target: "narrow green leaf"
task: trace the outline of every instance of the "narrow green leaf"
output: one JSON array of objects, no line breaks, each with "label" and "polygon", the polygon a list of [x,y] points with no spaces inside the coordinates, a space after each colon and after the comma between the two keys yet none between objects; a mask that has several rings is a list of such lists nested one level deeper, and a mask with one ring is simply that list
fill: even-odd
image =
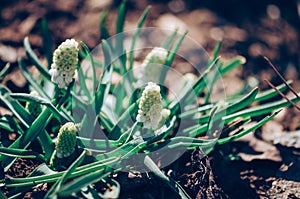
[{"label": "narrow green leaf", "polygon": [[32,122],[34,118],[30,115],[20,103],[10,97],[10,90],[4,86],[0,84],[0,101],[7,106],[10,111],[18,118],[23,125],[28,128],[29,126],[28,122],[29,123]]},{"label": "narrow green leaf", "polygon": [[91,96],[94,96],[96,85],[96,74],[94,60],[91,54],[89,49],[84,42],[81,42],[81,44],[84,50],[88,57],[91,64],[92,74],[92,85]]},{"label": "narrow green leaf", "polygon": [[[13,144],[8,147],[11,148],[15,148],[24,149],[28,147],[31,142],[35,140],[44,129],[47,124],[47,120],[50,121],[47,119],[51,118],[51,112],[47,107],[38,117],[32,124],[27,131],[18,138]],[[4,166],[6,171],[8,169],[12,161],[12,159],[7,157],[1,156],[0,155],[0,160]]]},{"label": "narrow green leaf", "polygon": [[35,81],[33,77],[29,72],[27,68],[27,67],[22,59],[20,59],[19,62],[19,66],[21,70],[23,75],[30,84],[34,89],[35,90],[39,93],[40,96],[46,98],[46,99],[50,99],[50,98],[41,86],[42,85],[40,85]]},{"label": "narrow green leaf", "polygon": [[51,33],[48,27],[48,23],[46,19],[44,17],[41,22],[41,33],[43,41],[43,48],[44,52],[46,55],[47,60],[48,64],[48,69],[50,69],[51,68],[53,52],[53,42],[51,37]]},{"label": "narrow green leaf", "polygon": [[126,1],[123,1],[120,6],[118,10],[118,13],[116,23],[116,44],[115,48],[117,55],[121,55],[119,54],[123,53],[124,48],[123,45],[124,38],[123,31],[126,15]]},{"label": "narrow green leaf", "polygon": [[211,93],[213,89],[213,87],[216,81],[220,78],[219,69],[222,65],[222,62],[218,62],[218,63],[217,67],[213,70],[211,75],[208,76],[205,81],[206,83],[206,87],[208,87],[207,92],[205,96],[205,104],[208,104],[210,100]]},{"label": "narrow green leaf", "polygon": [[44,105],[51,110],[51,111],[58,120],[62,123],[66,123],[68,120],[68,118],[67,118],[59,112],[53,104],[48,100],[38,96],[34,96],[29,94],[21,93],[10,93],[9,96],[17,100],[28,102],[34,102],[39,104]]},{"label": "narrow green leaf", "polygon": [[[278,95],[279,95],[277,91],[273,89],[268,89],[270,90],[263,91],[259,93],[258,94],[255,99],[255,101],[260,102],[260,101],[264,101],[272,98]],[[286,83],[285,85],[284,83],[276,87],[280,92],[283,92],[287,90],[287,89]],[[292,84],[292,81],[290,80],[286,82],[288,83],[287,84],[290,85]]]},{"label": "narrow green leaf", "polygon": [[113,67],[112,69],[111,56],[112,58],[111,50],[108,44],[104,39],[102,42],[102,47],[104,55],[104,66],[103,70],[102,75],[99,82],[98,88],[95,94],[95,109],[96,113],[100,113],[100,111],[104,102],[104,100],[108,93],[110,88],[112,75]]},{"label": "narrow green leaf", "polygon": [[219,139],[217,143],[221,145],[221,144],[225,144],[226,143],[237,139],[253,131],[254,131],[272,119],[282,110],[279,110],[261,120],[256,124],[248,129],[244,130],[239,133],[225,138]]},{"label": "narrow green leaf", "polygon": [[129,54],[129,70],[131,71],[133,67],[134,57],[134,51],[136,42],[140,34],[141,28],[143,25],[151,8],[151,6],[147,6],[147,7],[142,14],[138,22],[137,29],[133,37],[133,38]]},{"label": "narrow green leaf", "polygon": [[213,62],[218,56],[218,54],[220,50],[222,43],[221,39],[219,42],[218,40],[218,42],[214,49],[212,54],[212,58],[211,58],[209,63]]},{"label": "narrow green leaf", "polygon": [[197,96],[202,92],[205,87],[205,83],[207,83],[204,81],[207,76],[211,70],[213,70],[218,64],[219,58],[217,58],[203,73],[193,85],[191,89],[190,89],[185,93],[181,93],[177,100],[173,100],[168,107],[171,111],[172,114],[175,114],[177,111],[179,107],[180,104],[181,106],[185,104],[184,102],[189,101],[190,97]]},{"label": "narrow green leaf", "polygon": [[10,63],[7,63],[0,72],[0,79],[1,79],[5,78],[8,73],[9,73],[10,67]]},{"label": "narrow green leaf", "polygon": [[30,45],[28,37],[25,37],[24,40],[24,45],[26,52],[28,56],[32,62],[43,76],[50,81],[51,81],[51,77],[47,70],[46,69],[39,60],[33,51]]},{"label": "narrow green leaf", "polygon": [[84,187],[97,182],[108,177],[111,173],[111,172],[104,173],[103,170],[99,170],[99,171],[94,172],[75,179],[72,181],[64,185],[60,191],[58,192],[58,196],[61,197],[67,197],[71,195],[73,193],[75,193],[79,191]]},{"label": "narrow green leaf", "polygon": [[174,180],[173,180],[165,175],[153,161],[147,154],[144,159],[144,163],[147,168],[150,169],[151,173],[152,171],[154,175],[163,182],[165,183],[176,193],[183,199],[191,199],[191,198],[181,186]]},{"label": "narrow green leaf", "polygon": [[170,48],[173,41],[177,35],[178,30],[176,29],[166,40],[162,46],[164,49],[169,49]]},{"label": "narrow green leaf", "polygon": [[101,15],[100,24],[99,22],[100,38],[102,39],[106,39],[110,38],[110,35],[108,30],[105,24],[106,22],[107,17],[108,13],[106,10],[102,12]]},{"label": "narrow green leaf", "polygon": [[[176,54],[180,47],[187,33],[187,31],[185,31],[180,37],[177,42],[176,42],[174,46],[170,51],[168,55],[167,59],[165,63],[165,66],[170,67],[171,67],[171,65],[176,55]],[[160,73],[160,78],[159,82],[164,83],[168,70],[162,70],[161,75]]]},{"label": "narrow green leaf", "polygon": [[131,113],[132,114],[136,112],[137,112],[138,106],[138,102],[134,103],[130,106],[129,107],[119,118],[118,122],[117,123],[113,128],[111,132],[108,136],[109,139],[113,139],[114,140],[118,139],[121,135],[122,133],[122,129],[119,127],[124,127],[127,122],[128,122],[131,117]]},{"label": "narrow green leaf", "polygon": [[223,66],[220,70],[220,72],[222,75],[223,76],[227,74],[229,72],[235,68],[236,68],[246,63],[246,59],[245,58],[241,56],[237,56],[237,57],[227,64]]},{"label": "narrow green leaf", "polygon": [[45,197],[43,198],[48,198],[52,199],[53,198],[57,198],[57,193],[62,189],[64,184],[68,178],[69,178],[71,173],[81,164],[85,156],[86,152],[87,151],[83,151],[80,155],[70,166],[67,170],[57,182],[56,180],[56,182],[47,193]]},{"label": "narrow green leaf", "polygon": [[85,80],[87,79],[85,77],[83,71],[79,63],[77,67],[78,77],[80,86],[80,90],[81,89],[83,90],[84,94],[88,99],[89,103],[90,102],[92,101],[92,97],[89,90],[88,91],[87,85]]},{"label": "narrow green leaf", "polygon": [[36,152],[32,151],[30,151],[22,149],[16,149],[0,147],[0,154],[5,156],[17,158],[25,158],[38,159],[44,161],[44,156],[43,156]]},{"label": "narrow green leaf", "polygon": [[[253,107],[243,110],[233,113],[229,115],[224,118],[227,122],[231,121],[236,118],[239,117],[244,117],[242,118],[250,117],[254,117],[270,113],[273,111],[286,107],[291,106],[291,104],[287,101],[284,99],[269,103],[267,103],[259,106]],[[300,101],[297,97],[293,97],[289,99],[295,103],[299,101]]]},{"label": "narrow green leaf", "polygon": [[24,132],[23,130],[13,116],[7,115],[5,115],[0,118],[0,128],[13,133],[14,132],[19,134],[23,134]]},{"label": "narrow green leaf", "polygon": [[[10,97],[10,91],[5,87],[1,85],[0,86],[0,101],[2,101],[22,123],[28,129],[34,120],[33,116],[29,114],[21,104],[20,104],[15,100]],[[47,160],[51,156],[53,149],[53,145],[52,140],[49,135],[46,131],[42,131],[39,137],[39,141],[42,147],[46,154],[45,156]],[[1,156],[0,159],[1,161]]]}]

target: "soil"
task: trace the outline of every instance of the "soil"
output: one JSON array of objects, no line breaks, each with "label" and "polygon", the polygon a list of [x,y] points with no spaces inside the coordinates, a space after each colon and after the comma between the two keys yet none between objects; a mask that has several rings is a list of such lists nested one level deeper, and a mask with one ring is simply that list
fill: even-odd
[{"label": "soil", "polygon": [[[190,1],[176,0],[136,1],[130,0],[128,4],[128,12],[125,29],[134,28],[142,11],[149,4],[153,5],[145,26],[155,26],[163,28],[177,27],[179,31],[189,30],[188,35],[204,47],[210,53],[219,39],[223,39],[223,44],[220,53],[225,60],[238,55],[244,56],[247,60],[245,67],[232,73],[229,78],[224,78],[224,84],[228,92],[238,85],[249,81],[250,77],[255,77],[259,82],[260,89],[265,89],[269,86],[262,80],[267,79],[276,85],[282,82],[261,56],[267,56],[285,77],[294,81],[293,87],[299,92],[300,88],[299,73],[300,69],[299,48],[300,43],[299,3],[293,0],[241,1],[237,0],[217,1]],[[187,153],[176,162],[181,165],[190,165],[181,168],[171,175],[176,180],[195,198],[300,198],[300,112],[294,108],[285,108],[280,115],[259,130],[244,137],[232,143],[217,147],[207,158],[197,159],[197,151]],[[110,5],[110,1],[59,0],[55,1],[45,0],[38,1],[26,0],[1,0],[0,5],[0,69],[9,61],[13,72],[1,81],[9,87],[13,92],[28,92],[28,87],[17,66],[18,58],[26,56],[22,44],[24,37],[29,36],[31,45],[40,58],[46,63],[42,46],[42,40],[40,34],[41,18],[46,18],[53,35],[53,40],[56,45],[68,38],[73,38],[84,41],[91,49],[101,42],[98,25],[101,12],[108,7],[111,11],[108,18],[110,29],[114,28],[114,22],[116,18],[116,7]],[[124,188],[133,182],[135,189],[122,189],[121,198],[151,198],[153,192],[158,199],[162,189],[167,194],[171,194],[153,176],[129,177],[123,173],[116,177]],[[35,162],[19,159],[6,175],[17,177],[24,177],[37,166]],[[48,189],[48,185],[43,185],[23,196],[29,198],[41,198]],[[9,114],[7,110],[0,106],[0,115]],[[137,192],[142,187],[147,187],[145,191]]]}]

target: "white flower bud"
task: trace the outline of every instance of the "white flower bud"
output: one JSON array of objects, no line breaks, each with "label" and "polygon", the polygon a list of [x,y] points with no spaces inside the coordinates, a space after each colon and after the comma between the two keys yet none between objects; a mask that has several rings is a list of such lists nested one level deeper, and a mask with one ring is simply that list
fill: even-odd
[{"label": "white flower bud", "polygon": [[143,123],[143,127],[146,128],[156,130],[158,127],[159,121],[161,120],[162,116],[162,109],[163,111],[162,104],[162,98],[160,92],[160,88],[157,84],[150,82],[149,82],[142,94],[142,96],[140,100],[138,114],[136,118],[137,121]]},{"label": "white flower bud", "polygon": [[146,57],[141,66],[141,69],[138,82],[137,81],[138,86],[142,86],[147,83],[149,82],[153,82],[158,83],[159,81],[160,75],[168,55],[168,51],[166,49],[159,47],[155,47]]},{"label": "white flower bud", "polygon": [[78,42],[77,42],[73,39],[68,39],[64,42],[54,51],[53,62],[49,71],[50,75],[52,76],[51,80],[57,84],[59,88],[63,88],[72,82],[75,71],[77,67],[78,59]]}]

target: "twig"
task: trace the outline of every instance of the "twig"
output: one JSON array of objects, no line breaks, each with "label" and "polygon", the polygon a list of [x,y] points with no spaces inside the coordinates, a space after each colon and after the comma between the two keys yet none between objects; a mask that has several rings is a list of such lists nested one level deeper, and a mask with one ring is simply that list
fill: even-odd
[{"label": "twig", "polygon": [[[280,91],[269,81],[265,79],[264,81],[271,87],[279,94],[280,94],[281,97],[285,99],[291,104],[295,107],[300,111],[300,107],[295,103],[292,101],[285,95]],[[299,98],[297,94],[296,96]]]},{"label": "twig", "polygon": [[[289,85],[285,79],[279,72],[276,68],[266,56],[262,57],[265,59],[275,72],[281,79],[284,83],[292,92],[299,100],[300,98],[300,97],[294,89]],[[280,94],[281,92],[276,89],[275,90]],[[271,86],[270,83],[269,85]]]}]

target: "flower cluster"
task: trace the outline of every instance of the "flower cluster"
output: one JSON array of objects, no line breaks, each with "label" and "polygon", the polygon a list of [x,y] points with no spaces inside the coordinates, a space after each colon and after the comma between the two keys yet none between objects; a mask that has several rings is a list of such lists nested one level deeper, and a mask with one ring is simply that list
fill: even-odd
[{"label": "flower cluster", "polygon": [[[39,104],[35,102],[28,101],[27,100],[26,105],[25,107],[27,111],[35,117],[37,117],[42,111],[42,106]],[[39,96],[38,92],[34,90],[35,91],[31,91],[30,94],[31,95],[35,96]]]},{"label": "flower cluster", "polygon": [[149,82],[142,94],[140,100],[138,114],[136,118],[137,121],[143,123],[143,127],[146,128],[155,130],[159,127],[159,123],[162,117],[162,109],[163,111],[162,102],[162,98],[160,92],[160,87],[156,84],[152,82]]},{"label": "flower cluster", "polygon": [[73,39],[68,39],[60,45],[54,52],[53,61],[51,68],[49,72],[52,77],[52,79],[51,80],[57,84],[59,88],[63,88],[72,82],[77,66],[78,60],[78,42],[77,42]]},{"label": "flower cluster", "polygon": [[77,130],[75,124],[71,122],[68,122],[61,127],[58,134],[56,142],[56,148],[55,146],[56,152],[56,156],[59,158],[68,157],[74,153],[76,148],[76,134]]},{"label": "flower cluster", "polygon": [[141,70],[138,82],[137,81],[138,86],[142,86],[149,82],[153,82],[158,83],[159,81],[160,75],[166,60],[168,55],[168,51],[165,49],[160,47],[156,47],[152,49],[152,50],[146,57],[141,66]]}]

